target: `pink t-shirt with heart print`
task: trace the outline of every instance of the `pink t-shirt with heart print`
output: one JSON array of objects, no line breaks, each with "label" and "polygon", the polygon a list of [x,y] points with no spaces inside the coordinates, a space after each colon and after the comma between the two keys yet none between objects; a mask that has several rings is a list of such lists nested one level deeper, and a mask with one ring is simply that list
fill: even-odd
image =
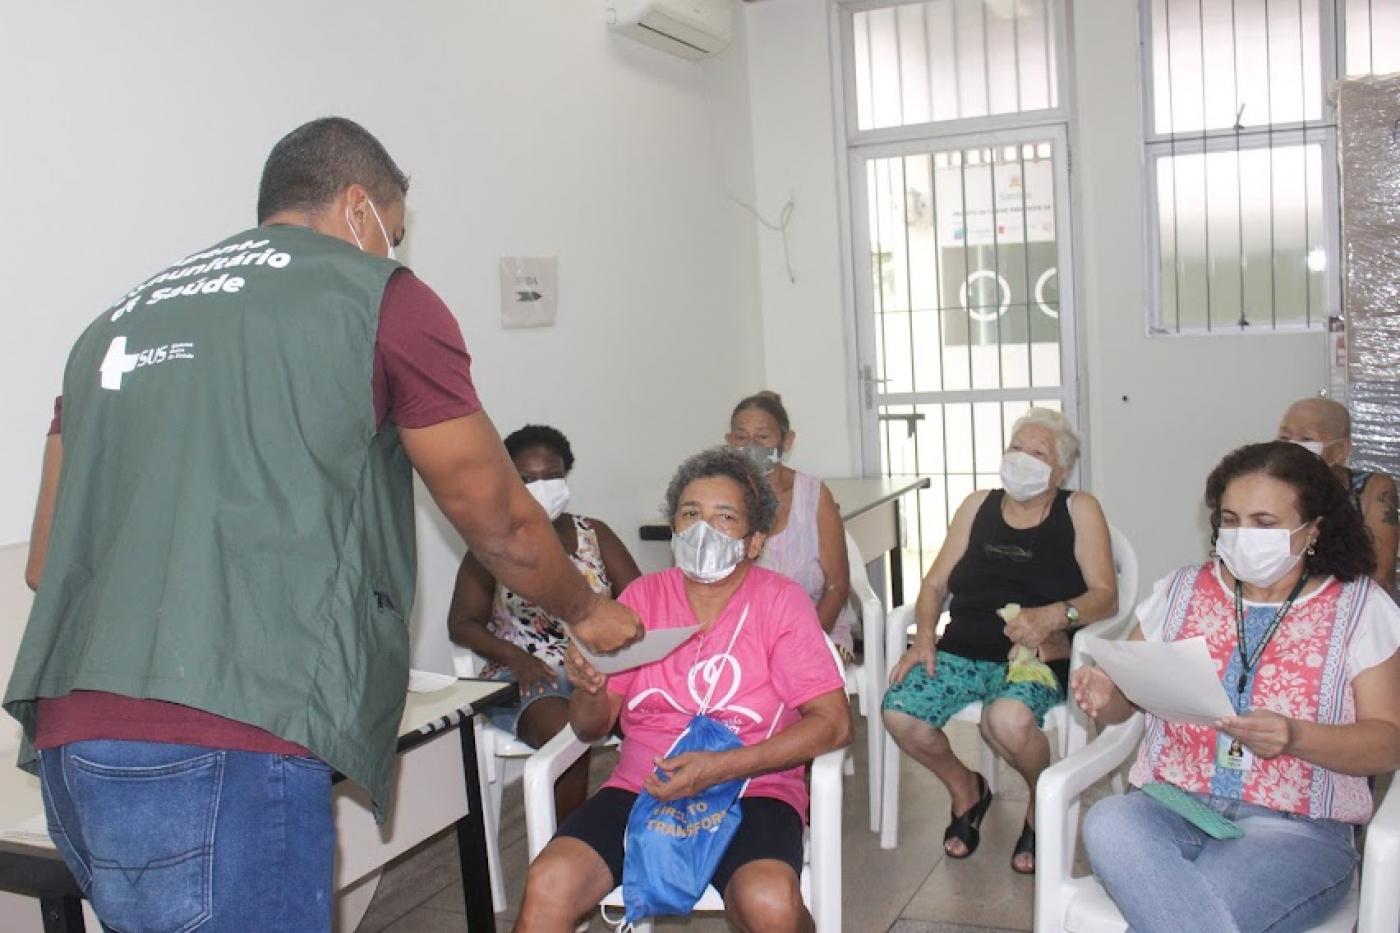
[{"label": "pink t-shirt with heart print", "polygon": [[[753,745],[799,721],[801,705],[829,692],[844,689],[844,679],[807,594],[788,577],[751,565],[744,579],[715,623],[660,661],[609,677],[607,690],[624,698],[620,719],[624,737],[618,763],[605,785],[639,792],[657,757],[664,757],[693,716],[702,710],[734,731],[744,745]],[[697,621],[686,596],[683,575],[675,568],[637,578],[618,599],[636,611],[648,630],[695,625]],[[805,820],[808,798],[803,767],[753,777],[743,794],[776,798],[791,804]]]}]

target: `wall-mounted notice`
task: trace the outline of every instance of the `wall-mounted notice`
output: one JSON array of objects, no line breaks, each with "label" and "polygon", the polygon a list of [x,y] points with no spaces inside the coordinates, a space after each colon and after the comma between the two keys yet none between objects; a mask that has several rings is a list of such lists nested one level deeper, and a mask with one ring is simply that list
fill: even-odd
[{"label": "wall-mounted notice", "polygon": [[557,257],[505,257],[500,260],[500,278],[502,325],[506,328],[519,328],[552,326],[556,323],[557,303]]}]

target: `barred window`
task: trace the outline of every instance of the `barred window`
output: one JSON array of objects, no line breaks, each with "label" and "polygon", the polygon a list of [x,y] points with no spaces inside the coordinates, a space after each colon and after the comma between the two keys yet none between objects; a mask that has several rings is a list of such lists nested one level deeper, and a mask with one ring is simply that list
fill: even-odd
[{"label": "barred window", "polygon": [[1154,292],[1148,327],[1155,333],[1270,331],[1321,328],[1329,315],[1340,313],[1339,230],[1336,124],[1327,89],[1340,75],[1353,76],[1400,69],[1400,0],[1142,0],[1146,82],[1146,154]]},{"label": "barred window", "polygon": [[851,27],[856,127],[858,131],[1052,110],[1058,106],[1059,82],[1056,45],[1058,4],[1047,0],[926,0],[859,10],[852,13]]}]

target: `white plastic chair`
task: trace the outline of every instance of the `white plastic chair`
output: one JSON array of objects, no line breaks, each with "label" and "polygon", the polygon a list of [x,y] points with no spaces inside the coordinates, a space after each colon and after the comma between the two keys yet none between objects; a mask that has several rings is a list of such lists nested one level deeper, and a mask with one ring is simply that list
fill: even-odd
[{"label": "white plastic chair", "polygon": [[[1036,791],[1037,837],[1034,919],[1035,933],[1123,933],[1127,925],[1110,897],[1095,876],[1072,877],[1079,824],[1077,813],[1082,793],[1105,777],[1121,770],[1134,754],[1145,730],[1141,713],[1125,722],[1105,729],[1097,738],[1042,773]],[[1400,794],[1393,785],[1368,826],[1358,893],[1355,889],[1315,931],[1378,933],[1400,929],[1400,839]]]},{"label": "white plastic chair", "polygon": [[[837,749],[817,757],[810,768],[810,812],[801,882],[803,900],[814,917],[816,933],[840,933],[842,914],[841,838],[842,764],[846,749]],[[578,739],[571,728],[566,728],[531,757],[525,765],[524,786],[528,849],[532,862],[554,835],[557,828],[553,791],[555,781],[589,747]],[[723,911],[723,902],[720,893],[708,886],[695,911]],[[601,906],[621,912],[623,908],[622,890],[619,886],[603,899]],[[637,933],[651,933],[652,924],[648,921],[635,926]]]},{"label": "white plastic chair", "polygon": [[884,607],[869,581],[866,564],[853,538],[847,533],[846,538],[850,577],[851,600],[858,606],[863,632],[863,655],[861,663],[846,664],[847,693],[858,696],[860,714],[866,719],[868,748],[870,830],[875,833],[880,827],[880,806],[884,757],[882,753],[885,734],[880,708],[887,672],[884,656],[886,623]]},{"label": "white plastic chair", "polygon": [[[1138,582],[1138,564],[1134,548],[1122,532],[1110,525],[1111,547],[1118,585],[1118,613],[1113,617],[1084,627],[1072,641],[1070,664],[1071,672],[1084,662],[1081,646],[1086,637],[1124,639],[1132,629]],[[898,802],[901,753],[896,743],[886,735],[884,741],[880,821],[881,849],[894,849],[898,841]],[[1046,714],[1044,730],[1056,732],[1058,754],[1062,758],[1083,747],[1087,739],[1088,720],[1075,705],[1061,702]],[[908,630],[913,621],[913,606],[904,606],[892,610],[887,618],[886,666],[891,669],[907,648]],[[997,757],[985,740],[980,740],[979,769],[992,793],[997,791]],[[965,707],[952,717],[952,721],[980,724],[983,707],[979,701]]]},{"label": "white plastic chair", "polygon": [[1390,786],[1367,827],[1360,880],[1358,931],[1400,930],[1400,887],[1395,886],[1395,880],[1400,878],[1400,771],[1392,775]]}]

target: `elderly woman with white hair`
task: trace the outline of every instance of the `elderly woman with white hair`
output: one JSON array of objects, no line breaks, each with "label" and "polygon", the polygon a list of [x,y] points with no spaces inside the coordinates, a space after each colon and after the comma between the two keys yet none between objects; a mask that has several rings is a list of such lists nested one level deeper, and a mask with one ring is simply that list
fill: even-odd
[{"label": "elderly woman with white hair", "polygon": [[[1114,615],[1118,600],[1108,526],[1098,501],[1090,494],[1062,489],[1077,460],[1079,441],[1065,416],[1050,409],[1032,408],[1015,423],[1000,467],[1003,489],[973,491],[958,508],[941,549],[923,581],[915,608],[917,632],[912,645],[893,667],[882,710],[887,729],[900,747],[944,782],[951,796],[951,819],[944,835],[944,851],[952,858],[968,858],[978,847],[981,822],[993,798],[983,777],[960,763],[942,728],[962,708],[978,700],[984,704],[980,730],[988,745],[1023,776],[1031,790],[1024,829],[1012,853],[1012,869],[1025,875],[1034,871],[1034,787],[1050,758],[1049,744],[1041,729],[1046,713],[1066,696],[1070,639],[1076,628]],[[945,602],[951,595],[950,622],[940,636],[936,627]]]}]

